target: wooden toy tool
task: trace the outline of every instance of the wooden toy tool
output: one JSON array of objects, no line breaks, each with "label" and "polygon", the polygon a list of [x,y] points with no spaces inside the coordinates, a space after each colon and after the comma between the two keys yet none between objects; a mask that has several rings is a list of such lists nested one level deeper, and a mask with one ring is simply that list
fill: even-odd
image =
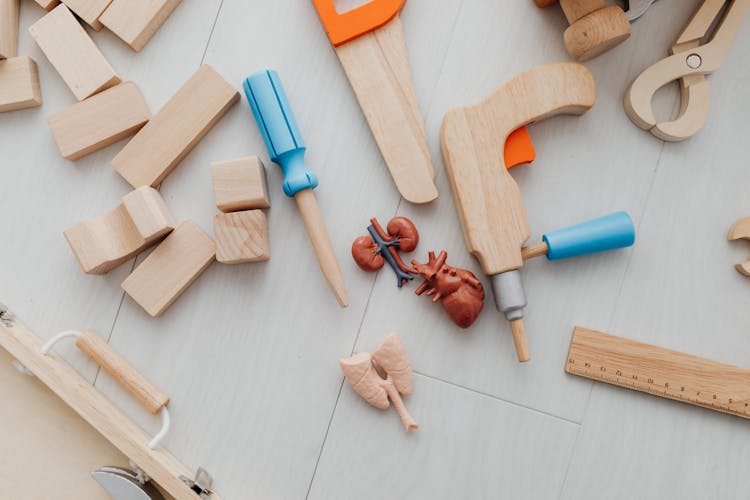
[{"label": "wooden toy tool", "polygon": [[[483,271],[491,277],[496,306],[510,321],[519,361],[530,360],[522,319],[526,301],[519,270],[523,265],[523,246],[530,234],[525,210],[518,186],[503,165],[504,144],[509,134],[523,125],[558,114],[582,114],[595,104],[594,79],[584,66],[574,63],[558,63],[537,67],[513,78],[476,106],[452,110],[444,118],[442,132],[442,150],[457,209],[469,251],[478,258]],[[566,251],[560,253],[568,257],[609,249],[606,242],[628,242],[630,238],[611,237],[610,232],[617,234],[625,229],[629,234],[632,225],[621,225],[620,218],[601,225],[602,232],[574,226],[565,232],[571,237],[559,239]]]},{"label": "wooden toy tool", "polygon": [[318,184],[317,176],[307,168],[304,158],[306,148],[284,89],[277,73],[271,70],[256,72],[244,81],[244,90],[272,161],[276,163],[282,168],[284,175],[283,191],[286,195],[295,199],[303,218],[322,271],[337,300],[342,307],[348,307],[348,301],[344,280],[313,190]]},{"label": "wooden toy tool", "polygon": [[394,181],[401,195],[411,203],[427,203],[438,197],[438,191],[434,181],[434,169],[427,143],[423,121],[413,86],[404,34],[399,14],[406,0],[375,0],[343,14],[337,12],[333,0],[313,0],[321,20],[340,60]]},{"label": "wooden toy tool", "polygon": [[[209,476],[199,468],[199,474],[193,475],[173,456],[159,444],[168,431],[170,419],[167,407],[170,398],[154,386],[93,331],[77,332],[70,331],[60,333],[44,344],[6,307],[0,304],[0,346],[11,354],[25,373],[34,375],[130,460],[141,471],[155,482],[167,493],[177,500],[220,500],[220,496],[210,490]],[[155,437],[151,438],[102,395],[60,357],[51,352],[52,347],[59,341],[72,336],[78,348],[91,359],[96,362],[127,389],[154,415],[160,414],[162,418],[162,429]],[[147,489],[144,482],[139,485],[132,483],[130,493],[141,493]],[[124,496],[118,498],[157,498],[140,496]]]},{"label": "wooden toy tool", "polygon": [[565,367],[567,373],[721,412],[750,419],[750,370],[745,369],[587,329],[575,327]]},{"label": "wooden toy tool", "polygon": [[[666,141],[682,141],[692,136],[702,128],[708,116],[710,99],[710,82],[704,78],[720,68],[750,8],[750,0],[704,0],[669,51],[672,55],[649,67],[633,81],[624,98],[624,108],[631,121],[641,128]],[[678,115],[674,120],[658,123],[652,110],[652,100],[657,90],[676,80],[680,81],[681,103]]]},{"label": "wooden toy tool", "polygon": [[[733,241],[740,240],[738,239],[750,240],[750,217],[746,217],[734,224],[730,230],[728,236],[728,240]],[[735,269],[741,274],[750,277],[750,260],[745,261],[735,265]]]},{"label": "wooden toy tool", "polygon": [[[595,57],[618,45],[629,37],[631,33],[630,23],[645,13],[654,0],[625,0],[625,10],[617,5],[609,5],[603,0],[558,0],[570,25],[564,33],[564,43],[569,55],[578,61],[584,61]],[[543,8],[553,5],[557,0],[534,0],[538,7]]]}]

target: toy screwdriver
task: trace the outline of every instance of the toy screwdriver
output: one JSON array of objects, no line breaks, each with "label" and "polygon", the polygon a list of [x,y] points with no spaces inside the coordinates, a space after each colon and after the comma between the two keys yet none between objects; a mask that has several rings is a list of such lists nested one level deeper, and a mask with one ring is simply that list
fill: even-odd
[{"label": "toy screwdriver", "polygon": [[282,168],[284,175],[283,191],[286,195],[295,199],[299,208],[322,271],[337,300],[342,307],[348,307],[348,300],[342,274],[313,190],[318,184],[317,176],[307,168],[304,158],[306,148],[277,71],[265,70],[256,73],[247,78],[244,83],[244,90],[272,161]]}]

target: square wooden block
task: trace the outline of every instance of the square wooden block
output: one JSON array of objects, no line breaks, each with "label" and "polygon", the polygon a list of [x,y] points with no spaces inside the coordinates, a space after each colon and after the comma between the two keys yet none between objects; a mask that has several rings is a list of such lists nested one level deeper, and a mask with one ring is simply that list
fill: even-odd
[{"label": "square wooden block", "polygon": [[233,264],[255,262],[268,260],[270,256],[267,221],[265,214],[260,210],[251,210],[226,214],[219,214],[214,217],[214,232],[217,248],[216,253],[218,261],[225,264]]},{"label": "square wooden block", "polygon": [[39,106],[43,103],[39,83],[38,67],[35,61],[29,57],[17,57],[0,61],[0,112],[10,111]]},{"label": "square wooden block", "polygon": [[211,168],[212,181],[217,207],[223,212],[232,212],[245,210],[269,208],[270,204],[268,193],[265,170],[262,161],[257,157],[248,157],[232,160],[212,163]]}]

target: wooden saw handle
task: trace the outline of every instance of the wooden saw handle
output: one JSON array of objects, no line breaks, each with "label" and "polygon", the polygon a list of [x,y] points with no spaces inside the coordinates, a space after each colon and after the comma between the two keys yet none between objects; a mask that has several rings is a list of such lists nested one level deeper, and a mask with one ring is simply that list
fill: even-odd
[{"label": "wooden saw handle", "polygon": [[515,77],[501,86],[482,102],[474,106],[452,110],[445,115],[442,128],[442,150],[457,209],[469,251],[477,257],[485,274],[492,275],[522,267],[523,261],[521,250],[530,233],[525,210],[518,186],[503,166],[505,142],[510,133],[526,124],[559,114],[582,114],[593,106],[595,99],[595,85],[590,72],[582,65],[575,63],[553,63],[534,68]]},{"label": "wooden saw handle", "polygon": [[122,385],[146,407],[152,414],[156,414],[169,403],[169,397],[151,383],[127,361],[121,356],[95,332],[87,329],[76,341],[76,346],[93,361],[100,365],[105,371]]}]

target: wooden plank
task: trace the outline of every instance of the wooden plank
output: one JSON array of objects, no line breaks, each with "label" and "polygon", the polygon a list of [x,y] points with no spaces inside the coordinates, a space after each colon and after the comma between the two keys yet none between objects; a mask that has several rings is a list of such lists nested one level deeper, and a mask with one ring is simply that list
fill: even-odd
[{"label": "wooden plank", "polygon": [[[151,437],[128,418],[123,413],[86,381],[69,365],[60,357],[52,352],[45,356],[38,353],[43,343],[26,326],[17,319],[6,322],[0,322],[0,345],[29,370],[42,382],[120,451],[133,461],[160,486],[177,500],[195,500],[196,495],[190,487],[180,479],[180,476],[193,477],[192,473],[162,446],[152,450],[148,446]],[[216,493],[208,497],[215,500],[221,499]]]},{"label": "wooden plank", "polygon": [[61,0],[35,0],[37,4],[43,8],[48,11],[50,11],[59,5],[60,1]]},{"label": "wooden plank", "polygon": [[144,260],[122,284],[122,289],[152,316],[156,317],[163,314],[215,259],[216,247],[215,243],[201,228],[191,221],[184,221]]},{"label": "wooden plank", "polygon": [[100,19],[101,23],[123,40],[135,51],[140,51],[147,43],[180,3],[182,0],[113,0],[109,7],[105,10]]},{"label": "wooden plank", "polygon": [[424,123],[413,86],[401,17],[397,16],[386,25],[335,48],[336,51],[393,179],[401,195],[408,201],[415,203],[427,203],[437,198],[438,192],[434,182],[434,169],[426,138]]},{"label": "wooden plank", "polygon": [[48,121],[52,134],[63,157],[69,160],[75,160],[108,146],[140,130],[150,119],[151,114],[143,96],[136,84],[132,82],[126,82],[115,86],[50,116]]},{"label": "wooden plank", "polygon": [[246,210],[270,208],[270,202],[267,185],[265,168],[258,157],[254,156],[240,159],[211,163],[211,175],[215,199],[217,208],[223,212],[232,212]]},{"label": "wooden plank", "polygon": [[120,205],[113,210],[97,218],[83,221],[65,230],[64,235],[83,271],[89,274],[104,274],[127,261],[148,247],[156,243],[173,229],[175,224],[160,195],[155,189],[145,186],[126,195]]},{"label": "wooden plank", "polygon": [[750,370],[729,365],[580,327],[575,327],[565,367],[567,373],[635,390],[705,408],[750,419]]},{"label": "wooden plank", "polygon": [[[129,468],[127,459],[75,412],[35,377],[20,373],[11,363],[12,358],[4,349],[0,349],[0,391],[5,399],[14,403],[0,405],[0,439],[4,445],[0,449],[0,461],[3,465],[3,473],[0,477],[0,498],[7,499],[40,500],[59,498],[64,491],[66,497],[84,500],[111,500],[110,496],[91,478],[91,471],[104,465]],[[44,470],[44,480],[40,480],[39,470]],[[75,453],[71,453],[71,443],[74,443]]]},{"label": "wooden plank", "polygon": [[42,102],[42,97],[39,82],[38,68],[36,62],[29,57],[17,57],[0,61],[0,112],[10,111],[40,106]]},{"label": "wooden plank", "polygon": [[0,0],[0,60],[16,57],[18,48],[19,14],[20,0]]},{"label": "wooden plank", "polygon": [[120,79],[89,36],[65,5],[60,5],[29,28],[30,33],[46,56],[79,101],[119,83]]},{"label": "wooden plank", "polygon": [[208,65],[203,65],[177,92],[149,122],[124,148],[113,160],[112,164],[116,171],[135,188],[146,185],[156,186],[178,165],[239,98],[238,91]]},{"label": "wooden plank", "polygon": [[270,256],[267,221],[265,214],[262,210],[250,210],[238,212],[214,215],[214,232],[216,240],[217,261],[226,264],[234,264],[256,262],[268,260]]},{"label": "wooden plank", "polygon": [[99,18],[105,10],[110,4],[112,0],[62,0],[67,7],[81,19],[98,32],[103,26],[99,19]]}]

